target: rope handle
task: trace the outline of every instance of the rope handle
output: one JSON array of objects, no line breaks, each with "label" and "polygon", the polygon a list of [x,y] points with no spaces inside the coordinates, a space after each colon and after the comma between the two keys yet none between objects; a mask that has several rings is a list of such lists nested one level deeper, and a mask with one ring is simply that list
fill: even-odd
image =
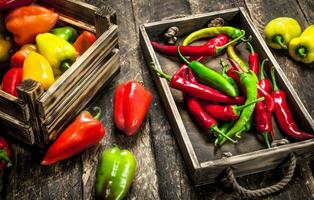
[{"label": "rope handle", "polygon": [[289,154],[289,166],[287,171],[283,178],[277,183],[271,186],[269,186],[264,188],[253,190],[245,188],[238,183],[234,175],[233,171],[230,166],[226,169],[226,173],[227,183],[229,183],[234,191],[240,194],[242,197],[247,198],[256,198],[266,196],[274,193],[281,190],[282,189],[290,182],[294,173],[296,166],[296,157],[294,153]]}]

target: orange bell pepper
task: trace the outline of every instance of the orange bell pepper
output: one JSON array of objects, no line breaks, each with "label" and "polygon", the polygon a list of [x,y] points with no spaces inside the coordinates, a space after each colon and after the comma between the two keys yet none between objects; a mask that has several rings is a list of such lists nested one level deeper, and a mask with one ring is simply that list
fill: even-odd
[{"label": "orange bell pepper", "polygon": [[20,7],[15,9],[7,15],[5,19],[6,29],[10,31],[14,36],[15,41],[18,45],[22,45],[27,43],[31,43],[35,42],[35,38],[39,33],[43,33],[48,32],[53,28],[56,23],[58,19],[58,15],[52,11],[44,7],[35,5],[26,6]]}]

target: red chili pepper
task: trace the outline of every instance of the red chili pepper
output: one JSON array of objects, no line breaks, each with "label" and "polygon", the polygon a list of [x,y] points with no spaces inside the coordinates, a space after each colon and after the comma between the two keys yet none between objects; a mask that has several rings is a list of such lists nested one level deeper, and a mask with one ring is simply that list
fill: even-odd
[{"label": "red chili pepper", "polygon": [[16,88],[22,81],[22,68],[11,68],[13,69],[9,69],[5,74],[2,80],[2,90],[16,97],[18,96],[18,94],[16,90]]},{"label": "red chili pepper", "polygon": [[76,50],[79,55],[81,55],[96,41],[96,37],[95,34],[92,33],[87,31],[83,31],[78,37],[74,43],[73,46]]},{"label": "red chili pepper", "polygon": [[116,88],[114,96],[114,116],[115,126],[129,136],[133,136],[137,132],[141,125],[145,117],[148,112],[152,99],[152,94],[146,89],[145,89],[141,83],[134,81],[129,81],[128,83],[123,83]]},{"label": "red chili pepper", "polygon": [[9,147],[8,143],[4,138],[0,136],[0,170],[2,170],[6,168],[11,166],[12,164],[10,159],[11,155],[11,151]]},{"label": "red chili pepper", "polygon": [[247,44],[250,50],[249,58],[249,62],[250,70],[252,70],[257,76],[259,72],[259,65],[258,54],[255,52],[253,47],[250,42],[247,42]]},{"label": "red chili pepper", "polygon": [[201,104],[202,107],[205,111],[208,114],[212,117],[218,120],[227,121],[235,120],[239,118],[240,115],[242,110],[247,107],[255,103],[260,102],[264,100],[264,98],[263,97],[250,102],[249,102],[246,104],[240,106],[236,105],[222,105],[214,104],[211,102],[202,101]]},{"label": "red chili pepper", "polygon": [[279,89],[277,85],[275,75],[275,70],[273,66],[271,69],[271,73],[273,84],[273,90],[272,94],[271,94],[274,100],[275,104],[275,108],[274,110],[275,116],[278,122],[278,125],[283,132],[287,135],[293,139],[298,140],[304,140],[314,138],[314,135],[301,131],[299,129],[296,123],[293,118],[292,114],[287,104],[285,92]]},{"label": "red chili pepper", "polygon": [[[225,48],[222,46],[228,43],[228,36],[223,34],[219,34],[214,38],[210,39],[206,44],[198,46],[180,46],[180,51],[182,55],[189,56],[216,56]],[[176,56],[178,52],[178,46],[169,45],[165,45],[155,42],[151,43],[155,50],[159,52],[164,54]]]},{"label": "red chili pepper", "polygon": [[164,78],[170,82],[170,87],[177,89],[188,95],[196,98],[210,101],[214,102],[225,103],[238,104],[242,104],[246,100],[242,97],[231,97],[224,94],[217,90],[205,85],[198,83],[194,83],[188,80],[184,76],[183,78],[182,73],[186,71],[188,67],[186,65],[182,65],[182,66],[172,77],[165,73],[156,69],[152,66],[151,67],[154,71],[158,73],[159,76]]},{"label": "red chili pepper", "polygon": [[93,108],[98,111],[97,115],[93,117],[88,111],[84,111],[78,116],[76,118],[61,134],[57,139],[49,148],[41,162],[42,165],[49,165],[54,163],[71,157],[93,146],[99,142],[105,135],[105,130],[102,124],[99,120],[101,111],[99,107]]}]

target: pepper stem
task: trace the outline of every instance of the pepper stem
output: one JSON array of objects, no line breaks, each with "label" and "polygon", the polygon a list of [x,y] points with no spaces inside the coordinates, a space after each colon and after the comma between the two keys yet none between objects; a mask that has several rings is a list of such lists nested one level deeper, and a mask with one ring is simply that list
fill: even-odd
[{"label": "pepper stem", "polygon": [[307,56],[307,52],[305,47],[301,47],[297,49],[297,53],[302,57],[306,57]]},{"label": "pepper stem", "polygon": [[275,73],[275,69],[272,65],[271,70],[271,75],[273,87],[274,92],[275,91],[279,90],[276,80]]},{"label": "pepper stem", "polygon": [[264,80],[265,79],[264,72],[264,68],[265,62],[268,62],[269,60],[267,58],[263,60],[260,67],[259,78],[260,80]]},{"label": "pepper stem", "polygon": [[0,161],[3,161],[7,163],[7,167],[10,166],[11,166],[11,161],[8,157],[7,152],[4,150],[0,150]]},{"label": "pepper stem", "polygon": [[267,132],[263,132],[265,133],[262,133],[264,140],[268,148],[272,148],[271,147],[269,140],[269,136]]},{"label": "pepper stem", "polygon": [[217,47],[216,45],[215,49],[216,47],[216,54],[218,54],[230,45],[234,44],[235,43],[239,40],[245,36],[245,31],[243,30],[241,30],[242,34],[233,40],[229,42],[222,46]]},{"label": "pepper stem", "polygon": [[273,39],[273,41],[277,43],[279,45],[280,45],[281,48],[286,49],[287,49],[287,45],[283,43],[283,37],[280,35],[276,35]]},{"label": "pepper stem", "polygon": [[178,46],[178,53],[181,59],[188,65],[190,65],[190,62],[181,54],[180,50],[180,46]]},{"label": "pepper stem", "polygon": [[70,64],[68,60],[64,61],[63,61],[60,66],[60,69],[62,73],[69,69],[71,65]]},{"label": "pepper stem", "polygon": [[260,98],[254,100],[247,103],[243,105],[238,106],[234,106],[234,108],[235,110],[240,111],[249,106],[258,102],[264,101],[265,98],[264,97],[260,97]]},{"label": "pepper stem", "polygon": [[249,49],[251,54],[255,53],[254,49],[250,42],[247,42],[247,45]]},{"label": "pepper stem", "polygon": [[220,62],[220,64],[222,68],[222,73],[226,73],[227,72],[227,68],[228,66],[221,57]]},{"label": "pepper stem", "polygon": [[[215,133],[216,134],[221,135],[225,138],[233,143],[237,143],[238,142],[234,140],[225,134],[221,132],[217,126],[213,125],[211,128],[211,131]],[[218,142],[219,141],[215,141],[215,146]]]},{"label": "pepper stem", "polygon": [[101,116],[101,108],[97,106],[95,106],[94,108],[93,106],[93,111],[97,111],[97,112],[93,117],[94,119],[99,120]]},{"label": "pepper stem", "polygon": [[164,72],[159,70],[155,68],[153,63],[149,63],[151,64],[149,65],[151,69],[155,71],[157,73],[159,77],[165,78],[167,81],[171,81],[172,77]]}]

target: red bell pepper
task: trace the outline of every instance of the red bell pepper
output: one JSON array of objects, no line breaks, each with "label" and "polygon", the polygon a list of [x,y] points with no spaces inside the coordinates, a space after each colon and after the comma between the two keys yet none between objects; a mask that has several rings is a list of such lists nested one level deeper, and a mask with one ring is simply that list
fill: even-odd
[{"label": "red bell pepper", "polygon": [[26,44],[21,47],[21,49],[11,56],[11,61],[10,65],[12,68],[16,67],[21,68],[23,67],[24,61],[31,51],[37,51],[37,49],[36,45],[32,44]]},{"label": "red bell pepper", "polygon": [[129,136],[133,136],[137,132],[141,125],[149,109],[152,99],[152,94],[146,89],[145,89],[141,83],[132,80],[126,83],[123,83],[116,88],[114,96],[114,120],[116,127],[122,131]]},{"label": "red bell pepper", "polygon": [[92,33],[87,31],[83,31],[78,37],[74,43],[73,46],[76,50],[79,55],[81,55],[96,41],[96,37],[95,34]]},{"label": "red bell pepper", "polygon": [[10,166],[11,166],[11,162],[10,159],[11,153],[8,143],[4,138],[0,136],[0,170],[2,170]]},{"label": "red bell pepper", "polygon": [[22,68],[11,68],[13,69],[9,69],[5,74],[2,80],[2,90],[16,97],[18,96],[18,94],[16,90],[16,88],[22,81]]},{"label": "red bell pepper", "polygon": [[100,108],[96,107],[99,111],[97,115],[93,117],[88,111],[83,111],[75,120],[75,121],[66,128],[57,139],[49,148],[46,154],[41,162],[42,165],[49,165],[54,163],[71,157],[93,146],[99,142],[105,135],[105,129],[102,124],[98,119],[100,118]]}]

